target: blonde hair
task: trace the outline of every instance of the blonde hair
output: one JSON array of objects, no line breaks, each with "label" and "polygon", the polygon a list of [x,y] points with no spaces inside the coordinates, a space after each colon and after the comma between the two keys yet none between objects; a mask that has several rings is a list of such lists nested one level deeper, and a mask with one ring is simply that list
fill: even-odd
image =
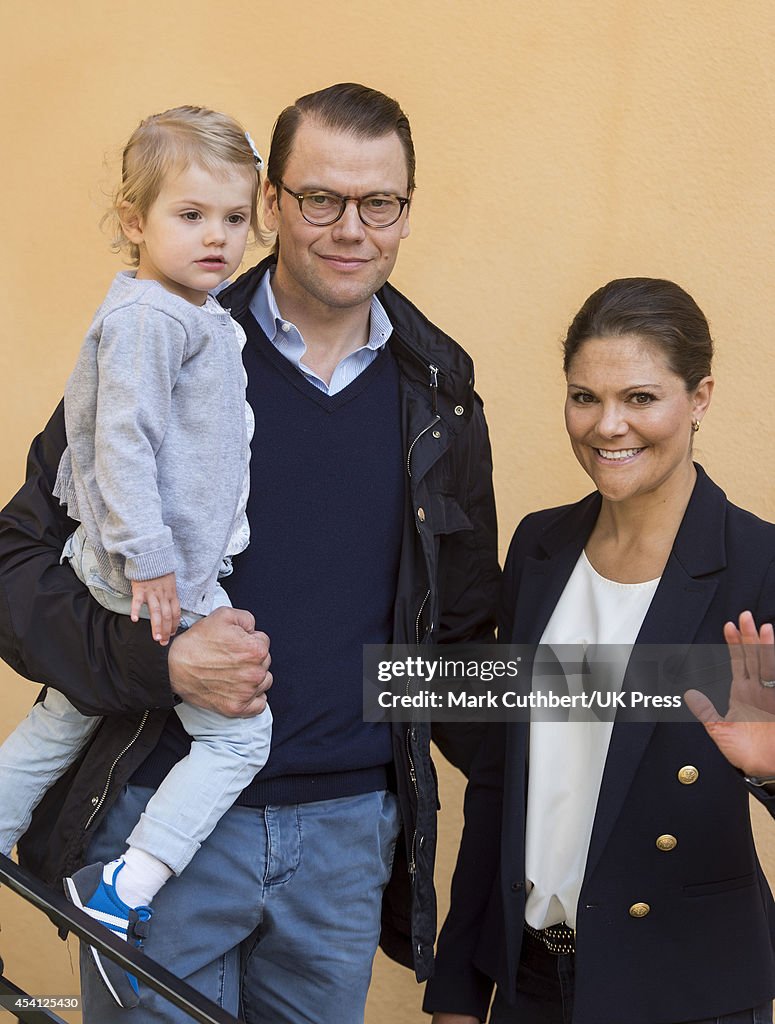
[{"label": "blonde hair", "polygon": [[113,251],[126,251],[135,266],[139,261],[139,248],[127,238],[122,227],[121,216],[129,203],[133,215],[144,218],[160,193],[165,178],[171,171],[197,165],[214,174],[224,174],[229,167],[245,167],[255,175],[251,208],[250,224],[254,238],[263,244],[264,238],[259,225],[260,172],[254,152],[243,127],[232,117],[203,107],[182,106],[145,118],[133,132],[123,151],[121,184],[104,219],[111,227]]}]

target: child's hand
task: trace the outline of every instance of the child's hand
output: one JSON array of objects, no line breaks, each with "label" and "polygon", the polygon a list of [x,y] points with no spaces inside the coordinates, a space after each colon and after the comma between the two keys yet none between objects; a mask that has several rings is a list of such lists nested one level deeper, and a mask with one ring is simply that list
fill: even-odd
[{"label": "child's hand", "polygon": [[167,645],[171,636],[176,632],[180,624],[181,612],[176,586],[176,578],[173,572],[160,577],[141,581],[132,579],[132,602],[130,616],[133,622],[138,622],[141,606],[146,603],[149,611],[153,638],[163,646]]}]

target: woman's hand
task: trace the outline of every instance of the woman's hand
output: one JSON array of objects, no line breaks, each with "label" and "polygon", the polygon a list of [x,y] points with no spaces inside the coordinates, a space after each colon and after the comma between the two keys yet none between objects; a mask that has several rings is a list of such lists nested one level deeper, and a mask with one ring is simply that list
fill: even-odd
[{"label": "woman's hand", "polygon": [[688,690],[685,695],[686,705],[703,724],[723,755],[746,775],[762,777],[775,776],[775,632],[771,623],[765,623],[758,632],[751,612],[745,611],[739,616],[739,628],[731,621],[724,626],[724,636],[729,650],[732,672],[729,709],[723,718],[708,697],[696,690]]}]

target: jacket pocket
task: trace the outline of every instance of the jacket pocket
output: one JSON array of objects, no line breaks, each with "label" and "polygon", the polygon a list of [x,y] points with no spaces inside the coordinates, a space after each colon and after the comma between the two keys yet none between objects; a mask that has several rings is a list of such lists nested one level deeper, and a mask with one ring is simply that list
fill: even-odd
[{"label": "jacket pocket", "polygon": [[470,520],[454,496],[443,493],[434,493],[431,501],[432,517],[432,532],[437,535],[444,535],[466,530],[472,531],[473,527]]},{"label": "jacket pocket", "polygon": [[748,887],[753,885],[755,881],[755,876],[752,872],[745,875],[719,881],[683,886],[683,892],[684,896],[691,897],[711,895]]}]

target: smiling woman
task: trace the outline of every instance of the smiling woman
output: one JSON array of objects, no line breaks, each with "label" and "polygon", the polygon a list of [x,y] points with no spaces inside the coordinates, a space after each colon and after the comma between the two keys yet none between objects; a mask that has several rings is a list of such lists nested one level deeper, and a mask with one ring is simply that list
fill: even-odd
[{"label": "smiling woman", "polygon": [[[677,485],[682,476],[687,483],[692,476],[689,460],[690,440],[694,423],[699,423],[708,406],[713,383],[710,377],[704,378],[699,388],[689,391],[684,380],[672,370],[658,343],[636,336],[619,338],[596,338],[588,340],[574,357],[569,372],[565,420],[574,453],[599,490],[611,500],[619,500]],[[637,463],[637,473],[630,472]]]},{"label": "smiling woman", "polygon": [[603,497],[600,515],[586,546],[587,555],[603,574],[622,583],[635,583],[660,576],[697,476],[691,460],[692,438],[709,407],[714,383],[710,374],[713,346],[706,319],[689,295],[672,282],[648,279],[624,279],[611,282],[589,297],[569,328],[563,352],[568,387],[564,418],[574,454]]},{"label": "smiling woman", "polygon": [[[466,823],[453,885],[451,910],[440,937],[436,969],[425,1000],[436,1024],[473,1024],[485,1018],[494,982],[498,985],[489,1024],[651,1024],[661,1021],[761,1024],[772,1020],[769,1002],[775,992],[775,908],[757,861],[750,828],[747,782],[772,811],[775,795],[764,791],[749,753],[728,763],[700,725],[661,721],[538,721],[494,726],[471,773],[466,805]],[[567,332],[565,421],[575,455],[597,489],[577,504],[533,513],[517,527],[506,564],[498,636],[515,644],[581,645],[594,687],[599,683],[618,695],[637,688],[634,672],[620,655],[599,664],[601,645],[678,644],[729,644],[734,672],[740,675],[740,641],[761,651],[763,669],[744,685],[769,694],[775,602],[775,527],[733,506],[691,459],[692,437],[710,404],[712,343],[706,319],[691,296],[670,281],[638,278],[612,281],[589,297]],[[643,977],[659,977],[659,986],[644,987]],[[734,973],[726,960],[730,946],[735,949]]]}]

